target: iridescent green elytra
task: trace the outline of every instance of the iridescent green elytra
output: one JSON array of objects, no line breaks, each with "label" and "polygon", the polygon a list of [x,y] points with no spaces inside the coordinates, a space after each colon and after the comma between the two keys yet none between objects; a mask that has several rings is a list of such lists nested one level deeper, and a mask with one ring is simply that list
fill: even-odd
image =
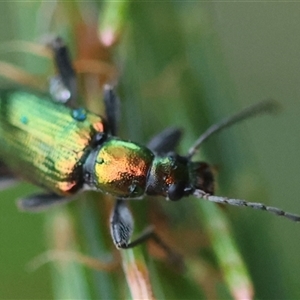
[{"label": "iridescent green elytra", "polygon": [[82,173],[80,170],[92,137],[98,132],[104,132],[103,119],[95,114],[87,113],[83,121],[76,120],[72,115],[72,110],[65,106],[56,103],[45,96],[37,96],[33,94],[25,92],[17,92],[9,91],[1,93],[0,100],[0,156],[7,165],[18,175],[55,193],[66,195],[71,194],[81,188],[82,182]]}]

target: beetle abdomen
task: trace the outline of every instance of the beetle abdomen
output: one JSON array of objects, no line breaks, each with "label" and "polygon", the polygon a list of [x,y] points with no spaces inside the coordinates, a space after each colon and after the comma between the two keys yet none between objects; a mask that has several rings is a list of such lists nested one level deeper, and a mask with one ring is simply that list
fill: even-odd
[{"label": "beetle abdomen", "polygon": [[95,114],[83,112],[79,118],[75,117],[72,109],[54,102],[46,96],[39,96],[26,92],[14,92],[10,91],[3,93],[0,97],[0,158],[16,173],[29,180],[54,192],[61,194],[69,194],[76,191],[80,186],[82,182],[81,169],[82,160],[91,140],[95,133],[104,131],[103,119]]}]

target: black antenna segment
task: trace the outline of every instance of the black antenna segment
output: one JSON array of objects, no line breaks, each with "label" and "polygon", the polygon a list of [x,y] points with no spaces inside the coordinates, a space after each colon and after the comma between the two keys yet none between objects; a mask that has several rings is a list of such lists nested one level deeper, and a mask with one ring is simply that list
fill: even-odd
[{"label": "black antenna segment", "polygon": [[268,99],[248,107],[231,116],[225,118],[218,123],[213,125],[206,130],[195,142],[189,150],[188,153],[187,158],[190,159],[193,157],[203,142],[216,133],[241,121],[248,119],[248,118],[256,116],[260,114],[277,112],[279,108],[279,104],[273,99]]}]

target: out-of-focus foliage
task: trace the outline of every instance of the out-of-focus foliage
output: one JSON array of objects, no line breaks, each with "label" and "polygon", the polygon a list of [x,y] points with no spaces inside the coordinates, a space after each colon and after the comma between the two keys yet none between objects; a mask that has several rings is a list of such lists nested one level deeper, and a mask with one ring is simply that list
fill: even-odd
[{"label": "out-of-focus foliage", "polygon": [[[201,155],[215,166],[218,179],[217,194],[261,202],[300,214],[299,185],[300,169],[299,158],[300,137],[298,133],[300,109],[300,91],[298,82],[300,65],[299,6],[295,3],[240,3],[132,2],[111,17],[119,19],[117,37],[112,51],[94,54],[106,62],[103,67],[114,79],[119,72],[119,91],[122,101],[120,132],[122,137],[145,143],[153,135],[167,126],[176,125],[185,129],[185,136],[180,151],[184,154],[195,138],[210,124],[254,102],[271,97],[281,102],[284,109],[278,116],[255,119],[218,135],[202,147]],[[130,295],[121,266],[112,273],[93,271],[71,262],[60,270],[58,266],[49,268],[49,264],[29,273],[26,268],[29,261],[57,243],[55,232],[53,221],[69,238],[62,236],[68,247],[101,259],[109,258],[114,248],[110,240],[108,224],[110,202],[94,195],[71,204],[68,208],[33,215],[18,212],[14,203],[16,198],[33,192],[36,188],[26,183],[1,193],[0,212],[0,299],[41,299],[77,296],[81,298],[124,298]],[[174,270],[156,249],[143,247],[137,248],[136,258],[143,254],[155,295],[159,299],[227,298],[231,296],[223,280],[207,229],[210,220],[201,217],[194,199],[188,199],[178,203],[166,203],[159,198],[146,201],[137,201],[130,204],[135,216],[137,228],[141,229],[152,220],[162,236],[184,256],[189,269],[186,276]],[[107,7],[93,3],[19,2],[0,2],[0,60],[13,63],[35,74],[50,75],[51,66],[48,60],[11,49],[5,42],[16,40],[42,42],[47,34],[58,34],[64,37],[70,46],[73,57],[90,58],[97,49],[91,41],[97,38],[98,26],[107,26]],[[232,237],[236,239],[252,279],[256,297],[261,299],[300,298],[298,283],[300,265],[299,225],[264,213],[248,209],[227,207],[222,211],[232,222]],[[83,82],[88,98],[95,98],[93,77]],[[88,105],[93,108],[101,105],[96,102]],[[68,277],[62,272],[74,274]]]}]

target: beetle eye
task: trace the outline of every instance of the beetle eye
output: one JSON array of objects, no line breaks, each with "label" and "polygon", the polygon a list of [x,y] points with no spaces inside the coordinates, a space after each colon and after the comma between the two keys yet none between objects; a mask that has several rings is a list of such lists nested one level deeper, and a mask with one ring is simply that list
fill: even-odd
[{"label": "beetle eye", "polygon": [[171,184],[168,189],[168,197],[171,201],[175,201],[179,200],[184,196],[185,192],[185,185],[184,181],[179,181],[175,183],[173,183]]}]

